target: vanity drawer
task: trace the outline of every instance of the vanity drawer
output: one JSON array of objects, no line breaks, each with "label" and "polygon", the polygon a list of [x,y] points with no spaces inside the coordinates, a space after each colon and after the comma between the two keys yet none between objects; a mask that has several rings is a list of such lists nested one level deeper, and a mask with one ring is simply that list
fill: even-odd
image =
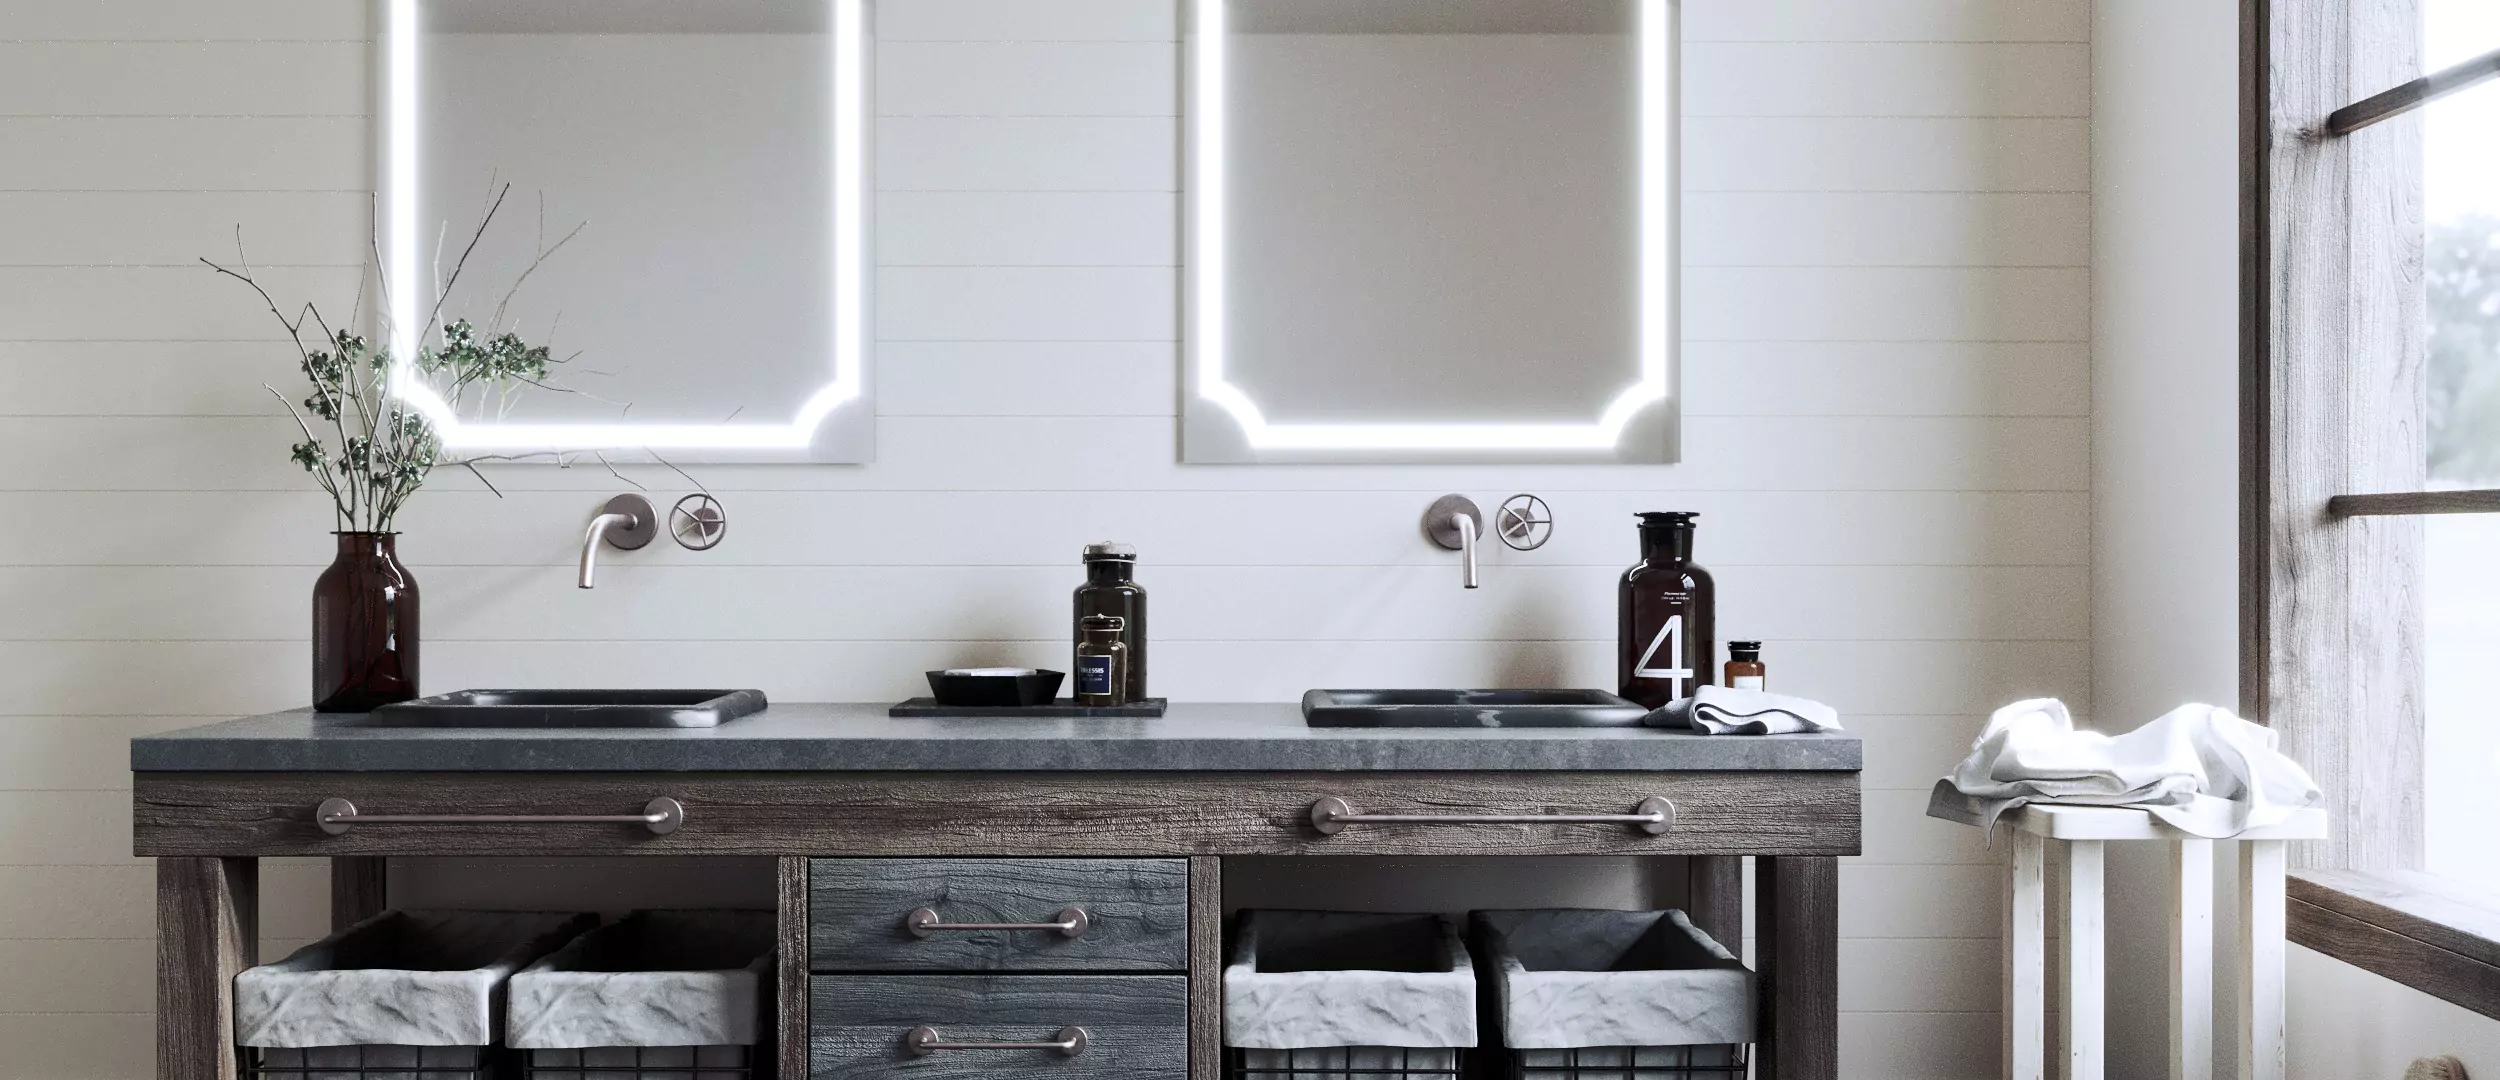
[{"label": "vanity drawer", "polygon": [[811,968],[820,971],[893,971],[1178,972],[1187,969],[1188,869],[1185,859],[903,859],[827,858],[812,861],[809,906]]},{"label": "vanity drawer", "polygon": [[[931,1080],[1170,1080],[1187,1075],[1187,980],[1185,976],[979,975],[855,975],[815,977],[812,981],[809,1071],[813,1080],[867,1080],[905,1076]],[[1073,1054],[1060,1049],[943,1048],[965,1044],[1061,1042],[1071,1028],[1083,1029],[1083,1043]],[[916,1029],[941,1047],[915,1053],[911,1036]]]}]

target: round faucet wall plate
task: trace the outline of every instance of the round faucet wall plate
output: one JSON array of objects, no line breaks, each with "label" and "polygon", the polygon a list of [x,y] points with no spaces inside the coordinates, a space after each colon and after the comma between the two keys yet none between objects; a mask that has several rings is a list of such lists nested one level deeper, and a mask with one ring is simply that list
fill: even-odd
[{"label": "round faucet wall plate", "polygon": [[649,544],[659,533],[659,516],[650,501],[642,495],[628,493],[616,496],[601,507],[600,513],[625,515],[633,519],[629,525],[609,527],[603,535],[608,544],[621,550],[636,550]]},{"label": "round faucet wall plate", "polygon": [[1423,519],[1423,527],[1426,534],[1433,542],[1446,549],[1459,550],[1463,545],[1456,519],[1458,515],[1465,515],[1472,524],[1473,538],[1481,538],[1485,528],[1485,518],[1477,505],[1465,496],[1453,494],[1436,499],[1428,508]]}]

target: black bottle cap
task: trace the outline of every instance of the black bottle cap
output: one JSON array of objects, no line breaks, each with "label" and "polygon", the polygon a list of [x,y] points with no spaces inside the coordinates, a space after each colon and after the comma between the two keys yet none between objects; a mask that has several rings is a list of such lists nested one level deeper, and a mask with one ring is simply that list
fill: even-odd
[{"label": "black bottle cap", "polygon": [[1698,512],[1642,512],[1635,514],[1643,527],[1683,526],[1692,527],[1699,516]]},{"label": "black bottle cap", "polygon": [[1760,653],[1763,644],[1759,641],[1730,641],[1727,646],[1731,652],[1745,652]]}]

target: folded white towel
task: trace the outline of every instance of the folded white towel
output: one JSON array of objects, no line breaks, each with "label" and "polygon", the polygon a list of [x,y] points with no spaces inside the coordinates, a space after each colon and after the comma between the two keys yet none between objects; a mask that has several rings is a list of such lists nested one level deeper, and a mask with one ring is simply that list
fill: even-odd
[{"label": "folded white towel", "polygon": [[1652,726],[1689,728],[1707,734],[1783,734],[1837,730],[1842,727],[1834,708],[1809,699],[1754,690],[1703,685],[1690,697],[1676,699],[1645,717],[1643,722]]},{"label": "folded white towel", "polygon": [[2077,730],[2063,702],[2045,698],[2021,701],[1997,710],[1965,759],[1931,794],[1930,815],[1992,827],[2001,814],[2030,802],[2141,808],[2180,830],[2215,839],[2286,820],[2293,811],[2318,804],[2323,794],[2306,770],[2278,751],[2279,734],[2216,706],[2188,704],[2119,737]]}]

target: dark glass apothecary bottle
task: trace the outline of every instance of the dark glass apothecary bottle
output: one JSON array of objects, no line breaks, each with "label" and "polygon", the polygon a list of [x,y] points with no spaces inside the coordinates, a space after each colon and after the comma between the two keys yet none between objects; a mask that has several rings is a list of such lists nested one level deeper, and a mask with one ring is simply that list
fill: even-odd
[{"label": "dark glass apothecary bottle", "polygon": [[1075,590],[1073,616],[1081,641],[1083,620],[1090,616],[1108,616],[1123,619],[1120,639],[1125,648],[1125,701],[1134,703],[1147,700],[1147,593],[1134,579],[1137,554],[1131,546],[1113,543],[1094,543],[1083,548],[1083,559],[1087,575],[1087,583]]},{"label": "dark glass apothecary bottle", "polygon": [[334,562],[316,580],[312,604],[313,702],[317,712],[365,712],[381,705],[419,697],[419,600],[417,586],[395,553],[396,533],[339,531]]},{"label": "dark glass apothecary bottle", "polygon": [[1696,686],[1715,683],[1715,586],[1708,572],[1692,562],[1696,512],[1654,512],[1638,514],[1641,561],[1624,573],[1619,588],[1618,691],[1621,696],[1651,709],[1691,694]]}]

